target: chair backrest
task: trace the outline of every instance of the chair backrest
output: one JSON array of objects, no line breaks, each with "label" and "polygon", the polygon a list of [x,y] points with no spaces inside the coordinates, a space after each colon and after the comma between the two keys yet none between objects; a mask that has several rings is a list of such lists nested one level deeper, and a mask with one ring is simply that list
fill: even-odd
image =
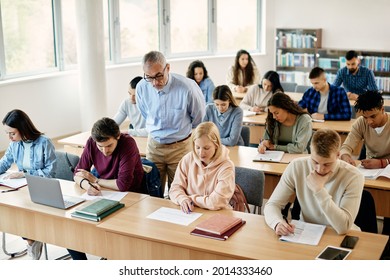
[{"label": "chair backrest", "polygon": [[302,93],[303,93],[312,86],[301,85],[297,85],[295,89],[295,92]]},{"label": "chair backrest", "polygon": [[295,92],[295,91],[297,84],[298,83],[292,82],[287,82],[283,81],[285,82],[280,82],[282,87],[285,92]]},{"label": "chair backrest", "polygon": [[241,133],[241,137],[242,137],[244,142],[244,146],[249,146],[250,142],[250,128],[247,126],[242,126]]},{"label": "chair backrest", "polygon": [[365,232],[378,233],[377,221],[375,203],[373,198],[370,192],[366,190],[363,190],[361,201],[359,209],[357,216],[355,220],[355,224],[360,227],[361,230]]},{"label": "chair backrest", "polygon": [[55,178],[73,181],[74,171],[74,169],[77,165],[79,161],[79,156],[60,151],[56,151],[55,153],[57,158],[56,163],[55,174]]},{"label": "chair backrest", "polygon": [[258,207],[258,213],[261,214],[261,207],[263,203],[264,189],[264,181],[265,179],[264,172],[260,170],[253,169],[242,167],[235,167],[235,182],[240,185],[244,193],[248,203],[255,206],[254,211],[255,214]]}]

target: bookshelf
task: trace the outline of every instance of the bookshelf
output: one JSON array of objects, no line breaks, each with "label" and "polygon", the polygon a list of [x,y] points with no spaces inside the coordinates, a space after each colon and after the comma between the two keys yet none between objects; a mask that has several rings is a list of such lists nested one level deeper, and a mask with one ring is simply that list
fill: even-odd
[{"label": "bookshelf", "polygon": [[276,31],[276,69],[281,77],[281,81],[294,82],[299,84],[308,85],[308,74],[312,68],[316,66],[317,64],[318,49],[321,48],[321,43],[322,29],[307,29],[285,28],[278,28]]},{"label": "bookshelf", "polygon": [[[389,95],[390,93],[390,52],[367,51],[361,50],[356,50],[358,53],[361,61],[361,65],[366,67],[374,71],[375,79],[379,90],[383,91],[384,94]],[[345,55],[348,50],[322,49],[318,49],[318,66],[324,69],[327,73],[329,82],[332,83],[336,76],[337,70],[345,66]]]}]

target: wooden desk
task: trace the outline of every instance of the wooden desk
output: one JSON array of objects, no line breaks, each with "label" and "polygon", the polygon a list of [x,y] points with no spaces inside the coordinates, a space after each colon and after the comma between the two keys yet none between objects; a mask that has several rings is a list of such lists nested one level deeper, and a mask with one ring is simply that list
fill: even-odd
[{"label": "wooden desk", "polygon": [[[81,156],[79,155],[81,155],[87,141],[90,136],[90,131],[88,131],[77,134],[58,140],[58,144],[59,143],[64,145],[64,150],[67,152]],[[136,142],[137,145],[141,156],[145,156],[146,154],[147,138],[145,137],[133,137]]]},{"label": "wooden desk", "polygon": [[[20,236],[26,237],[62,247],[76,250],[92,254],[98,256],[104,256],[106,252],[105,232],[96,226],[99,223],[70,217],[70,213],[75,209],[64,210],[34,203],[30,199],[29,193],[27,187],[23,187],[16,192],[0,193],[0,211],[1,215],[0,224],[0,231],[11,233]],[[75,183],[70,181],[60,180],[63,193],[67,195],[81,195],[84,191],[79,188]],[[129,193],[123,200],[127,208],[148,196],[136,193]],[[113,216],[118,213],[114,213]]]},{"label": "wooden desk", "polygon": [[[339,246],[344,235],[337,235],[333,229],[327,228],[318,246],[303,245],[279,241],[278,237],[266,224],[263,216],[227,210],[211,211],[198,208],[194,211],[204,213],[201,217],[188,226],[184,226],[146,218],[150,214],[162,207],[179,208],[170,201],[153,197],[149,197],[140,201],[129,208],[102,222],[97,227],[106,231],[107,249],[106,257],[110,259],[123,260],[164,259],[171,260],[206,259],[210,260],[219,259],[296,259],[314,259],[319,252],[328,245]],[[195,225],[217,213],[240,217],[247,221],[244,226],[226,241],[221,241],[190,235],[190,231],[194,229]],[[352,231],[348,234],[359,236],[359,241],[348,259],[379,259],[389,236]]]},{"label": "wooden desk", "polygon": [[[235,146],[233,147],[228,147],[230,152],[229,155],[230,158],[236,166],[244,167],[261,170],[265,173],[264,198],[269,198],[278,183],[280,178],[287,166],[287,163],[263,162],[253,162],[253,158],[257,153],[257,148],[241,146]],[[386,178],[381,177],[375,180],[365,179],[365,189],[369,191],[373,196],[376,207],[376,214],[379,216],[390,217],[390,180]],[[310,156],[306,154],[286,154],[284,159],[288,162],[297,157]]]}]

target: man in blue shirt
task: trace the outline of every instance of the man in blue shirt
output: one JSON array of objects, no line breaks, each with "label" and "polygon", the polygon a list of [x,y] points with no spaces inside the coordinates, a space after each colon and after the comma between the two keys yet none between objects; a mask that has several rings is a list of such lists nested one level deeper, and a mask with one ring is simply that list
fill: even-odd
[{"label": "man in blue shirt", "polygon": [[314,67],[309,74],[309,79],[313,86],[304,93],[302,98],[299,102],[298,105],[305,109],[310,113],[312,118],[316,120],[351,120],[351,107],[346,93],[343,88],[330,85],[327,81],[325,71],[319,67]]},{"label": "man in blue shirt", "polygon": [[136,91],[137,104],[141,113],[146,120],[146,128],[149,132],[146,156],[149,160],[155,163],[160,172],[162,186],[165,186],[165,180],[167,174],[168,176],[168,188],[173,180],[178,163],[184,155],[191,151],[192,147],[191,138],[191,132],[202,120],[205,113],[205,101],[201,90],[195,81],[178,74],[170,73],[170,64],[166,62],[164,55],[160,52],[156,51],[152,51],[144,55],[143,60],[144,79],[137,84]]},{"label": "man in blue shirt", "polygon": [[332,85],[339,87],[342,84],[350,100],[357,100],[359,94],[361,94],[366,91],[378,91],[378,88],[375,82],[375,79],[373,71],[363,66],[359,65],[360,61],[357,52],[353,50],[346,52],[346,66],[338,70],[336,78]]}]

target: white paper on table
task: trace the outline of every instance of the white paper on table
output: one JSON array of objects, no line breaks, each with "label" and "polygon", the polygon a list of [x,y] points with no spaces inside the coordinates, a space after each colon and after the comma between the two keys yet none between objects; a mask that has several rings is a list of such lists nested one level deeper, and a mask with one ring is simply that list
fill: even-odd
[{"label": "white paper on table", "polygon": [[187,214],[182,211],[178,209],[174,209],[165,207],[160,208],[154,212],[148,215],[147,218],[163,221],[177,224],[182,225],[186,225],[186,226],[190,224],[200,217],[203,214],[199,213],[192,212],[188,214]]},{"label": "white paper on table", "polygon": [[104,190],[100,192],[103,195],[96,196],[92,196],[87,194],[87,192],[84,193],[81,197],[85,198],[87,200],[92,200],[98,198],[103,198],[119,201],[125,197],[128,193],[128,192],[110,191],[106,191]]}]

